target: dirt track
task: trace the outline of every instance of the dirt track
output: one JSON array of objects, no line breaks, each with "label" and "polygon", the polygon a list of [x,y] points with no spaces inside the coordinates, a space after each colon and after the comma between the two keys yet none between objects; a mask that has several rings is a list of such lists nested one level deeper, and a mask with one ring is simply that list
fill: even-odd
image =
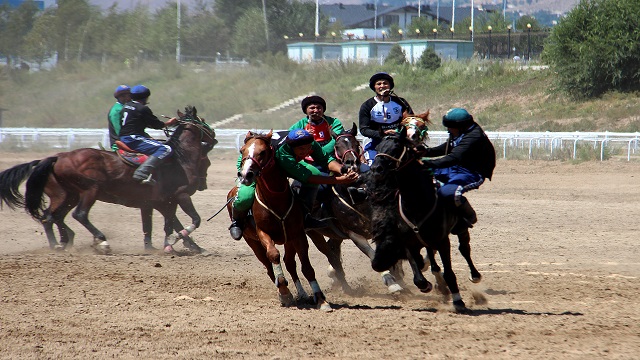
[{"label": "dirt track", "polygon": [[[388,295],[378,275],[371,270],[367,258],[350,242],[343,243],[343,256],[349,281],[358,295],[346,295],[330,286],[326,261],[313,246],[310,253],[320,283],[335,311],[326,313],[310,308],[280,308],[275,288],[247,245],[229,238],[226,212],[202,225],[193,238],[211,254],[190,256],[143,254],[139,211],[108,204],[96,204],[90,218],[107,236],[115,255],[103,256],[90,252],[91,235],[69,216],[68,222],[76,232],[75,248],[62,254],[49,251],[42,227],[22,211],[0,210],[0,230],[5,234],[0,251],[0,300],[1,359],[50,358],[258,358],[277,359],[312,358],[559,359],[634,359],[640,357],[640,253],[638,246],[640,210],[640,164],[613,161],[576,164],[547,162],[499,161],[494,180],[468,196],[479,214],[479,223],[471,232],[474,259],[485,280],[474,290],[483,292],[489,303],[475,305],[464,259],[454,250],[454,263],[464,300],[473,311],[473,315],[454,314],[436,293],[424,295],[409,285],[410,293],[399,296]],[[194,202],[205,219],[223,206],[226,192],[233,185],[234,157],[218,158],[214,150],[208,181],[209,189],[195,195]],[[44,155],[0,154],[0,170]],[[162,219],[156,214],[154,244],[161,245]]]}]

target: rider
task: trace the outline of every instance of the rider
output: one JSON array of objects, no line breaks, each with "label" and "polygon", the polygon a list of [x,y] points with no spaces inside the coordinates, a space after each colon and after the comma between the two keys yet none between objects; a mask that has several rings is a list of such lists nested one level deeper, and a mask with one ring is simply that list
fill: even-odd
[{"label": "rider", "polygon": [[129,86],[125,85],[120,85],[115,89],[114,96],[117,101],[111,108],[108,115],[108,125],[111,149],[115,152],[118,148],[114,141],[119,140],[119,133],[121,126],[122,113],[123,105],[132,100],[131,99],[130,90]]},{"label": "rider", "polygon": [[[326,226],[324,222],[314,219],[310,214],[318,189],[318,184],[348,184],[358,179],[358,173],[350,171],[346,174],[341,174],[341,165],[331,155],[326,153],[309,132],[303,129],[294,129],[289,132],[284,143],[276,151],[275,156],[276,162],[288,176],[302,183],[299,195],[303,203],[304,225],[306,229],[321,228]],[[253,203],[255,196],[255,183],[251,185],[239,185],[236,199],[233,204],[232,223],[229,228],[232,238],[236,240],[241,239],[246,217]],[[331,171],[335,175],[325,175],[317,168],[303,160],[310,155],[315,162]],[[237,165],[239,171],[241,164],[241,158]]]},{"label": "rider", "polygon": [[375,96],[365,101],[361,106],[359,113],[359,128],[362,135],[371,139],[364,147],[365,153],[365,157],[369,165],[371,165],[376,154],[375,148],[379,143],[385,134],[395,133],[399,126],[405,111],[413,115],[413,111],[406,100],[395,95],[392,91],[394,87],[394,80],[388,73],[380,72],[373,75],[369,81],[369,87],[375,92]]},{"label": "rider", "polygon": [[443,124],[447,129],[450,135],[449,140],[441,145],[431,148],[421,148],[420,152],[426,157],[443,156],[436,159],[423,159],[424,164],[434,170],[435,178],[445,184],[438,189],[438,195],[446,199],[447,203],[455,206],[460,216],[465,220],[467,227],[471,227],[477,220],[475,212],[467,200],[462,194],[467,191],[479,188],[486,178],[491,179],[496,162],[495,149],[482,128],[474,120],[472,115],[462,108],[451,108],[443,117]]},{"label": "rider", "polygon": [[151,138],[145,131],[146,128],[161,129],[165,127],[171,126],[177,123],[177,119],[174,117],[165,122],[158,119],[147,105],[150,94],[150,90],[146,87],[142,85],[137,85],[130,89],[132,100],[124,105],[122,112],[122,126],[120,130],[120,140],[133,150],[150,156],[144,163],[137,168],[133,175],[134,179],[140,181],[144,184],[153,184],[154,180],[151,179],[153,169],[157,167],[166,157],[170,156],[172,151],[171,147],[156,140]]},{"label": "rider", "polygon": [[326,102],[322,97],[315,95],[304,97],[301,103],[301,107],[303,112],[306,116],[291,126],[288,130],[303,129],[309,132],[313,136],[315,141],[320,144],[325,153],[330,154],[334,154],[335,139],[333,139],[331,132],[339,135],[345,130],[339,119],[331,117],[325,115],[326,107]]}]

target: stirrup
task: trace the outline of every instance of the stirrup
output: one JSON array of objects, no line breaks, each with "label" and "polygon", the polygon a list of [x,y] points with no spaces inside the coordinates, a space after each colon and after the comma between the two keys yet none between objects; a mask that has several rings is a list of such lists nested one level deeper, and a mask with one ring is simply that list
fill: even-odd
[{"label": "stirrup", "polygon": [[155,185],[156,183],[156,182],[152,177],[153,174],[150,174],[147,178],[140,180],[141,184],[148,185]]}]

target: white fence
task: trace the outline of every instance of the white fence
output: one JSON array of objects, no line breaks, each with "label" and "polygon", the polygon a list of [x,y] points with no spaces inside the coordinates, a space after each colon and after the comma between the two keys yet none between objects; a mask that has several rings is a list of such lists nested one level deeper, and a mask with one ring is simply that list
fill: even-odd
[{"label": "white fence", "polygon": [[[594,159],[605,160],[612,157],[624,157],[628,161],[640,158],[638,152],[640,133],[586,132],[487,132],[495,147],[499,157],[513,159]],[[97,147],[99,142],[108,147],[109,138],[107,129],[47,128],[0,128],[0,150],[45,150],[49,149],[68,150],[85,147]],[[249,129],[216,129],[216,136],[219,142],[216,149],[238,149]],[[433,146],[439,144],[447,139],[448,133],[441,131],[431,131],[428,145]],[[163,132],[158,130],[150,130],[149,135],[159,138],[164,138]],[[254,131],[265,132],[270,131],[262,129]]]}]

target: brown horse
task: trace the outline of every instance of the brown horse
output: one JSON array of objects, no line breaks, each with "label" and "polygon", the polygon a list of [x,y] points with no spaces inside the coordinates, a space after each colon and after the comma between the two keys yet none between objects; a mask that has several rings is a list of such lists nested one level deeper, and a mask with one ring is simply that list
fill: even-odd
[{"label": "brown horse", "polygon": [[[243,232],[244,239],[267,270],[268,275],[278,288],[280,301],[283,306],[293,305],[293,296],[287,286],[287,282],[281,265],[279,252],[275,245],[284,245],[284,263],[295,284],[299,300],[308,297],[297,275],[295,256],[297,254],[301,264],[301,270],[311,287],[317,307],[325,311],[332,311],[331,306],[326,300],[315,278],[315,272],[311,264],[308,253],[309,246],[304,229],[301,205],[293,193],[286,175],[276,164],[275,149],[271,144],[272,130],[267,134],[256,134],[249,132],[240,151],[242,155],[241,169],[238,173],[239,181],[244,185],[251,185],[255,183],[255,199],[252,206],[253,222],[249,221]],[[229,193],[227,199],[229,200],[236,196],[238,188],[234,187]],[[232,210],[232,201],[228,201],[227,208],[231,218]]]},{"label": "brown horse", "polygon": [[[340,285],[344,292],[349,294],[352,290],[347,281],[341,258],[341,245],[344,239],[350,239],[369,259],[373,259],[375,252],[367,240],[371,238],[370,205],[365,201],[355,202],[347,190],[354,184],[349,185],[332,185],[327,189],[323,201],[324,205],[317,217],[331,219],[330,226],[322,229],[307,230],[307,234],[318,250],[326,256],[330,264],[328,274],[335,281],[334,285]],[[351,129],[345,131],[339,135],[333,133],[332,136],[335,140],[334,156],[343,166],[343,174],[349,170],[360,172],[361,168],[363,148],[357,138],[357,127],[354,122]],[[404,289],[397,281],[402,279],[402,268],[399,264],[391,270],[381,272],[382,280],[390,293],[396,293]]]},{"label": "brown horse", "polygon": [[416,145],[425,141],[428,139],[428,125],[432,123],[429,118],[430,112],[428,109],[425,113],[414,115],[412,115],[405,111],[403,114],[403,118],[400,124],[407,129],[407,138],[411,141],[416,144]]},{"label": "brown horse", "polygon": [[[131,177],[135,168],[124,163],[115,152],[92,149],[80,149],[61,153],[45,159],[17,166],[0,173],[0,200],[11,206],[24,206],[31,215],[43,224],[51,248],[64,249],[73,241],[73,233],[64,222],[66,215],[75,207],[72,215],[92,233],[96,250],[102,253],[110,253],[110,247],[104,234],[88,220],[89,211],[97,200],[142,209],[155,208],[165,217],[165,245],[186,237],[200,225],[201,219],[191,202],[191,195],[202,186],[202,177],[210,163],[206,155],[217,142],[214,131],[196,115],[195,108],[187,107],[187,114],[180,114],[179,124],[166,143],[172,147],[174,155],[167,164],[158,168],[155,175],[158,181],[154,186],[140,184]],[[180,230],[177,235],[172,235],[176,222],[176,209],[178,205],[192,218],[192,224]],[[19,195],[18,186],[27,177],[26,192],[23,200]],[[56,240],[53,229],[54,224],[59,228],[60,244]],[[49,197],[49,207],[44,207],[44,194]]]}]

